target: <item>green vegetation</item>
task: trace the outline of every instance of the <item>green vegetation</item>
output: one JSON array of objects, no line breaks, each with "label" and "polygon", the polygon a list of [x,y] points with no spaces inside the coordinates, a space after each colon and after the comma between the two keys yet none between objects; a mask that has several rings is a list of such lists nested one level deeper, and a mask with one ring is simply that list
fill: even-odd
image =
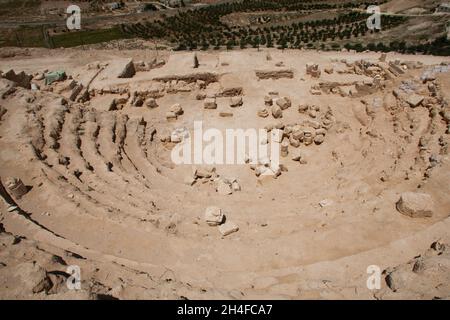
[{"label": "green vegetation", "polygon": [[0,46],[33,47],[46,47],[50,48],[69,47],[92,44],[126,38],[129,36],[124,34],[118,26],[107,29],[90,30],[82,31],[67,31],[67,32],[51,36],[46,36],[46,27],[42,26],[36,27],[21,27],[15,30],[2,31],[0,35]]},{"label": "green vegetation", "polygon": [[33,8],[37,7],[41,4],[41,0],[2,0],[4,1],[0,1],[0,15],[3,15],[4,13],[8,13],[12,11],[16,11],[29,8]]},{"label": "green vegetation", "polygon": [[114,28],[106,29],[92,30],[86,31],[68,32],[61,34],[55,35],[51,37],[52,46],[56,48],[61,47],[71,47],[83,45],[92,44],[114,40],[118,39],[122,39],[126,37],[126,35],[124,35],[119,27],[112,27]]},{"label": "green vegetation", "polygon": [[361,52],[366,50],[375,51],[387,52],[394,51],[407,54],[412,54],[416,53],[429,54],[439,56],[450,56],[450,41],[445,37],[440,37],[432,41],[418,45],[409,45],[403,41],[394,41],[387,44],[381,43],[376,43],[378,44],[371,43],[364,45],[360,43],[352,44],[346,44],[345,47],[350,50],[355,50]]},{"label": "green vegetation", "polygon": [[0,46],[6,46],[29,47],[41,47],[46,46],[42,27],[32,27],[22,26],[17,29],[13,30],[1,30],[0,37]]},{"label": "green vegetation", "polygon": [[[438,55],[450,55],[450,46],[447,38],[429,39],[422,39],[418,45],[412,45],[402,41],[393,41],[389,43],[375,42],[371,35],[401,26],[408,18],[397,16],[381,16],[383,31],[368,29],[366,23],[368,16],[364,10],[370,5],[383,4],[386,0],[326,2],[326,0],[242,0],[180,11],[173,15],[162,14],[159,20],[120,25],[107,29],[75,31],[68,31],[50,37],[46,31],[49,26],[22,27],[14,30],[0,29],[0,46],[41,47],[71,47],[105,42],[118,39],[138,37],[145,39],[157,39],[169,44],[176,50],[213,50],[241,48],[258,48],[262,47],[283,49],[314,48],[325,50],[339,50],[344,47],[351,50],[362,51],[366,50],[387,52],[392,51],[407,53],[417,52]],[[0,0],[0,4],[4,5],[0,10],[23,10],[39,5],[40,0]],[[227,22],[227,16],[233,13],[256,13],[257,19],[252,18],[253,23],[246,26],[236,26]],[[325,13],[327,18],[311,20],[300,20],[298,13],[308,18],[309,15]],[[270,14],[275,12],[281,18],[279,23],[271,22]],[[295,18],[289,13],[296,12]],[[149,4],[147,10],[154,6]]]},{"label": "green vegetation", "polygon": [[[260,0],[248,0],[239,2],[227,3],[181,12],[154,22],[150,22],[127,25],[122,25],[123,32],[132,36],[136,36],[148,39],[163,39],[169,41],[176,50],[206,50],[210,48],[218,49],[223,48],[231,49],[237,46],[242,49],[249,47],[257,48],[261,46],[270,47],[276,47],[280,49],[308,47],[327,47],[324,43],[339,40],[346,40],[358,37],[363,37],[370,32],[367,27],[366,22],[369,14],[346,10],[349,13],[340,13],[332,19],[323,19],[304,22],[292,22],[288,24],[279,24],[253,25],[242,27],[229,25],[223,21],[225,16],[232,13],[264,12],[271,11],[281,12],[288,11],[304,12],[308,14],[325,10],[333,10],[340,12],[344,9],[365,8],[371,4],[379,4],[386,1],[380,1],[373,3],[368,3],[361,1],[327,3],[314,0],[299,1],[295,0],[264,1]],[[400,17],[382,16],[383,29],[389,29],[400,25],[405,22],[405,18]],[[339,48],[340,44],[334,44],[334,48]]]}]

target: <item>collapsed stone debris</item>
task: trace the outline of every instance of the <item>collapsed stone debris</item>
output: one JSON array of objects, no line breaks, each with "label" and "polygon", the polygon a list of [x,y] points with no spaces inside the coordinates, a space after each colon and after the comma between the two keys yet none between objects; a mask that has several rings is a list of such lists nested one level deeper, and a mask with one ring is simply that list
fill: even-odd
[{"label": "collapsed stone debris", "polygon": [[[212,183],[216,181],[219,177],[219,176],[216,172],[216,168],[214,167],[194,167],[191,174],[187,175],[184,180],[185,184],[192,186],[199,181],[203,183],[211,182]],[[187,138],[188,137],[185,132],[184,134],[184,138],[182,140]]]},{"label": "collapsed stone debris", "polygon": [[216,192],[221,195],[229,195],[233,193],[241,190],[241,187],[236,178],[228,178],[220,177],[216,179]]},{"label": "collapsed stone debris", "polygon": [[208,225],[213,227],[218,226],[218,229],[222,236],[226,236],[238,231],[239,227],[235,223],[228,221],[223,213],[221,208],[215,206],[211,206],[206,208],[205,213],[205,221]]},{"label": "collapsed stone debris", "polygon": [[190,137],[190,134],[187,128],[183,127],[184,128],[178,128],[173,131],[171,135],[170,141],[173,143],[178,143],[182,142]]}]

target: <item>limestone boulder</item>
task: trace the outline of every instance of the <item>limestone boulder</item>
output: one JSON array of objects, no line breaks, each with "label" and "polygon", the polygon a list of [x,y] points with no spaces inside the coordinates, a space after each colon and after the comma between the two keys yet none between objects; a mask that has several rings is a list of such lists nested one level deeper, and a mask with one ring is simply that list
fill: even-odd
[{"label": "limestone boulder", "polygon": [[284,97],[276,99],[276,103],[281,109],[282,110],[289,109],[287,108],[291,107],[291,100],[287,97]]},{"label": "limestone boulder", "polygon": [[125,64],[120,72],[119,71],[118,78],[132,78],[135,74],[136,72],[134,64],[132,59],[129,59]]},{"label": "limestone boulder", "polygon": [[158,105],[155,99],[153,98],[149,98],[145,100],[145,106],[149,108],[157,108],[158,106]]},{"label": "limestone boulder", "polygon": [[216,100],[215,98],[206,98],[204,101],[204,108],[207,109],[217,109],[217,105]]},{"label": "limestone boulder", "polygon": [[402,193],[400,198],[396,204],[396,207],[399,212],[410,217],[415,218],[432,217],[434,210],[434,202],[432,198],[429,194],[421,193],[410,192]]},{"label": "limestone boulder", "polygon": [[273,116],[273,117],[277,119],[282,117],[283,113],[282,114],[282,109],[277,105],[276,104],[271,107],[271,112]]},{"label": "limestone boulder", "polygon": [[222,235],[222,236],[226,236],[238,231],[239,229],[239,227],[234,223],[230,221],[228,221],[218,227],[219,231]]},{"label": "limestone boulder", "polygon": [[269,115],[269,110],[268,112],[267,108],[264,108],[260,109],[257,113],[258,116],[263,118],[267,118]]},{"label": "limestone boulder", "polygon": [[175,103],[177,104],[172,105],[169,110],[169,111],[174,113],[178,116],[183,114],[184,113],[183,109],[179,103]]},{"label": "limestone boulder", "polygon": [[206,208],[205,213],[205,222],[210,226],[216,226],[221,225],[224,219],[224,215],[219,207],[213,206],[211,206]]},{"label": "limestone boulder", "polygon": [[230,107],[238,107],[243,105],[243,100],[241,96],[237,96],[235,97],[231,97],[230,102]]}]

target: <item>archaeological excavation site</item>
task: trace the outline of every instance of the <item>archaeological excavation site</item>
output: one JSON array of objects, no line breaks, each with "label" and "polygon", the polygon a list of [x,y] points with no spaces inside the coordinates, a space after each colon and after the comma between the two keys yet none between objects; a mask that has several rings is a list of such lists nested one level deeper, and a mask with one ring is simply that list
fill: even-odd
[{"label": "archaeological excavation site", "polygon": [[[175,53],[149,63],[113,56],[105,61],[85,62],[99,57],[91,54],[62,53],[1,62],[12,69],[1,76],[1,175],[2,181],[1,296],[15,298],[88,298],[93,295],[128,299],[141,298],[235,299],[258,298],[423,298],[448,297],[450,257],[445,242],[448,238],[450,199],[448,143],[449,139],[450,59],[396,55],[263,51],[204,53]],[[194,122],[201,123],[203,131],[256,128],[278,133],[256,141],[261,146],[279,143],[279,165],[274,165],[269,157],[252,158],[247,152],[243,164],[197,162],[173,164],[171,150],[195,134]],[[368,266],[379,265],[384,273],[380,290],[367,289]],[[67,266],[78,265],[81,270],[81,290],[66,289]],[[65,65],[65,74],[44,73],[55,65]],[[212,142],[203,137],[202,159]]]},{"label": "archaeological excavation site", "polygon": [[259,47],[232,49],[159,48],[150,44],[150,48],[100,48],[96,46],[47,48],[11,46],[0,49],[0,299],[64,300],[81,299],[291,300],[330,299],[347,300],[450,299],[450,56],[382,50]]}]

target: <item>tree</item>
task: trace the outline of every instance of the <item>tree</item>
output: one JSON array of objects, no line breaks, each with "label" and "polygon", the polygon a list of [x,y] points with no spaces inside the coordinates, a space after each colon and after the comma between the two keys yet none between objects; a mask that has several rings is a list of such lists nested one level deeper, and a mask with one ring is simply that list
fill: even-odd
[{"label": "tree", "polygon": [[194,56],[194,68],[198,68],[199,67],[199,63],[196,53]]},{"label": "tree", "polygon": [[232,50],[234,46],[234,41],[230,39],[227,43],[226,46],[227,50]]}]

